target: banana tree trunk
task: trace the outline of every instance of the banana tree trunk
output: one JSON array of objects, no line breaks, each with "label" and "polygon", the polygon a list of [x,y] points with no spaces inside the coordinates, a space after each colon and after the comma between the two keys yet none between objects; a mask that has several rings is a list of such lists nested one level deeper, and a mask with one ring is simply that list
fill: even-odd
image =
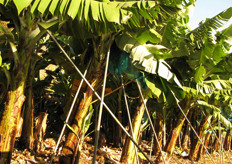
[{"label": "banana tree trunk", "polygon": [[181,144],[182,149],[186,151],[188,148],[190,138],[189,134],[190,136],[190,130],[187,122],[184,130],[184,134],[182,140],[182,146]]},{"label": "banana tree trunk", "polygon": [[[65,144],[62,150],[61,155],[60,162],[62,163],[68,164],[74,162],[78,162],[80,153],[81,150],[84,137],[82,137],[83,133],[82,125],[85,117],[88,114],[89,108],[91,104],[94,93],[88,86],[85,92],[84,92],[78,108],[72,125],[72,129],[74,130],[76,134],[72,133],[74,132],[69,132],[67,136]],[[99,82],[102,78],[102,77],[105,67],[106,54],[107,54],[112,42],[112,38],[111,34],[102,34],[102,35],[99,42],[99,37],[96,42],[93,41],[94,54],[94,58],[93,63],[90,69],[90,73],[89,82],[94,89],[97,85],[98,87]],[[77,156],[77,158],[74,157]]]},{"label": "banana tree trunk", "polygon": [[[166,146],[165,151],[170,155],[172,155],[173,152],[178,138],[180,133],[185,120],[184,114],[180,113],[179,117],[175,126],[171,133],[171,137],[169,141]],[[189,111],[190,108],[189,107],[190,100],[188,99],[184,99],[183,105],[182,103],[181,106],[185,108],[182,109],[184,109],[184,113],[187,115]]]},{"label": "banana tree trunk", "polygon": [[[135,148],[133,142],[127,137],[122,151],[121,162],[124,163],[131,164],[135,163]],[[145,107],[144,103],[143,102],[141,106],[137,106],[137,108],[134,115],[134,119],[132,123],[133,132],[135,141],[138,143],[140,129],[142,118],[144,113]],[[148,99],[146,97],[145,102],[146,103]],[[130,130],[130,135],[132,135],[131,131]]]},{"label": "banana tree trunk", "polygon": [[223,146],[225,150],[228,150],[226,151],[231,150],[231,139],[230,130],[231,129],[227,130],[226,137],[225,136],[224,146]]},{"label": "banana tree trunk", "polygon": [[[208,148],[210,139],[212,133],[210,133],[208,132],[205,137],[205,141],[204,144],[206,148]],[[204,148],[201,154],[204,155],[206,151]],[[200,158],[199,157],[199,159],[200,159]]]},{"label": "banana tree trunk", "polygon": [[162,121],[161,116],[157,115],[159,114],[157,113],[155,124],[155,131],[157,135],[158,141],[158,143],[154,137],[153,152],[154,155],[158,155],[160,153],[159,144],[162,148],[162,135],[163,131],[162,133],[163,119]]},{"label": "banana tree trunk", "polygon": [[[80,103],[75,116],[73,125],[72,126],[73,130],[75,131],[78,136],[78,138],[73,132],[69,132],[69,133],[64,146],[62,150],[62,156],[60,160],[68,164],[69,163],[71,163],[73,159],[72,158],[75,152],[77,146],[79,150],[81,146],[80,145],[81,143],[80,138],[82,138],[81,135],[83,135],[82,126],[84,118],[87,114],[92,101],[93,94],[94,94],[92,90],[88,87],[83,95],[83,97]],[[90,83],[93,88],[98,84],[100,78],[99,74],[97,74],[93,73],[94,76],[91,78],[91,82]],[[100,64],[98,67],[98,71],[100,68]]]},{"label": "banana tree trunk", "polygon": [[156,163],[159,163],[161,160],[162,155],[160,150],[159,145],[160,145],[162,149],[163,135],[163,119],[162,121],[161,116],[157,115],[159,114],[157,113],[155,124],[155,132],[157,136],[158,140],[158,143],[154,137],[154,142],[152,150],[153,150],[153,154],[156,155]]},{"label": "banana tree trunk", "polygon": [[33,112],[34,108],[33,95],[33,87],[34,71],[34,67],[36,63],[36,61],[32,61],[30,67],[30,72],[28,73],[28,77],[27,88],[26,93],[25,93],[27,97],[25,103],[25,107],[24,114],[23,118],[24,118],[21,137],[20,139],[20,143],[22,146],[31,150],[33,149],[33,144],[34,140],[33,135],[33,117],[34,119]]},{"label": "banana tree trunk", "polygon": [[[197,160],[198,162],[201,158],[203,154],[204,155],[206,151],[202,145],[201,144],[199,151],[198,152]],[[210,138],[212,133],[210,133],[208,132],[205,137],[204,142],[205,149],[206,148],[208,148]]]},{"label": "banana tree trunk", "polygon": [[23,58],[18,64],[17,69],[15,69],[12,75],[12,83],[11,89],[8,93],[7,98],[3,112],[1,113],[0,120],[1,120],[0,125],[0,162],[1,164],[10,163],[11,157],[13,151],[16,135],[19,120],[23,103],[24,103],[26,97],[24,95],[25,86],[27,78],[28,71],[30,63],[30,55],[32,51],[33,50],[28,50],[27,53],[25,49],[20,53],[19,51],[19,56]]},{"label": "banana tree trunk", "polygon": [[[190,153],[189,155],[189,159],[192,160],[192,161],[197,159],[198,151],[200,151],[199,149],[201,144],[199,140],[200,139],[196,139],[194,143],[192,144],[191,145]],[[209,115],[206,116],[203,116],[203,117],[200,124],[199,128],[198,133],[199,138],[202,139],[204,135],[203,134],[206,129],[207,129],[208,125],[208,119],[212,117]]]},{"label": "banana tree trunk", "polygon": [[[216,151],[218,151],[220,147],[218,139],[215,137],[214,141],[212,147],[213,145],[213,150],[212,151],[213,155]],[[216,134],[219,139],[219,132],[218,129]]]},{"label": "banana tree trunk", "polygon": [[[183,134],[182,143],[181,141],[182,145],[181,146],[183,150],[187,151],[189,147],[190,143],[190,127],[188,122],[186,122],[185,125],[184,136]],[[193,112],[193,110],[191,110],[188,115],[188,119],[190,120],[192,116]]]},{"label": "banana tree trunk", "polygon": [[[118,104],[117,117],[120,122],[122,122],[122,104],[121,106],[122,98],[122,89],[120,89],[118,95]],[[122,139],[123,141],[122,136],[122,132],[121,128],[117,125],[116,125],[115,129],[116,127],[115,141],[115,145],[120,146],[122,145]]]}]

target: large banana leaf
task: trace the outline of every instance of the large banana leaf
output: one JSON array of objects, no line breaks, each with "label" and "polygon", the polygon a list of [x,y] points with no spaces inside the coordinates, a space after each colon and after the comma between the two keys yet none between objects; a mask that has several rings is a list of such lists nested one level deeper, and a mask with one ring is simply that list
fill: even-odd
[{"label": "large banana leaf", "polygon": [[200,46],[204,45],[200,43],[204,43],[201,41],[204,41],[204,37],[209,35],[213,30],[216,30],[224,25],[225,22],[229,20],[232,16],[232,7],[229,7],[229,8],[225,10],[217,15],[210,19],[208,18],[203,22],[195,29],[189,33],[189,36],[191,36],[192,41],[199,43],[198,45]]},{"label": "large banana leaf", "polygon": [[227,80],[213,80],[203,81],[201,84],[197,84],[197,89],[202,92],[208,94],[216,94],[221,96],[219,97],[223,96],[227,96],[230,95],[231,91],[232,81],[231,79]]},{"label": "large banana leaf", "polygon": [[155,97],[159,103],[163,102],[169,105],[175,105],[177,102],[177,100],[180,100],[184,98],[185,96],[185,94],[182,88],[178,87],[175,85],[169,83],[165,80],[160,77],[150,74],[145,77],[145,81],[148,87],[151,91],[152,95],[152,97]]},{"label": "large banana leaf", "polygon": [[186,94],[191,97],[198,99],[205,100],[210,100],[210,101],[215,103],[219,102],[222,104],[224,103],[227,107],[230,103],[231,105],[232,99],[231,100],[232,94],[232,89],[231,91],[232,81],[230,80],[207,80],[209,81],[204,81],[200,84],[198,84],[196,85],[196,89],[189,87],[184,86],[183,88]]},{"label": "large banana leaf", "polygon": [[232,125],[230,121],[220,113],[218,113],[220,112],[216,113],[216,116],[218,119],[222,124],[223,125],[227,128],[230,129],[232,128]]},{"label": "large banana leaf", "polygon": [[190,88],[192,87],[183,86],[183,90],[184,90],[187,96],[191,98],[191,97],[194,98],[201,99],[205,99],[205,98],[207,95],[199,90],[198,89]]},{"label": "large banana leaf", "polygon": [[212,114],[216,113],[221,111],[220,108],[217,107],[213,105],[209,104],[205,101],[201,100],[197,100],[197,103],[202,106],[207,107],[207,110],[206,108],[207,113]]},{"label": "large banana leaf", "polygon": [[[31,3],[32,5],[31,10],[32,12],[37,11],[37,10],[43,14],[47,11],[51,12],[54,16],[57,12],[63,14],[64,15],[68,15],[73,19],[74,19],[78,16],[80,18],[84,18],[85,20],[92,19],[92,18],[97,21],[101,21],[104,20],[110,22],[121,23],[120,18],[125,21],[125,17],[129,16],[127,12],[125,12],[126,9],[134,7],[144,11],[147,9],[154,7],[156,3],[155,1],[129,1],[125,2],[119,1],[104,1],[104,2],[93,0],[65,0],[61,1],[57,0],[23,0],[25,1],[17,0],[13,0],[19,13],[25,8],[27,8]],[[7,5],[9,1],[10,0],[6,1],[1,0],[0,3],[4,5]],[[152,17],[148,18],[152,20]]]},{"label": "large banana leaf", "polygon": [[[228,62],[222,64],[222,62],[228,55],[228,51],[231,45],[227,42],[231,37],[231,31],[232,27],[228,27],[220,33],[219,32],[215,34],[215,30],[223,26],[225,22],[229,20],[232,16],[232,7],[229,7],[228,9],[220,13],[214,17],[203,22],[199,26],[199,27],[190,32],[186,35],[179,41],[174,39],[171,42],[169,38],[178,37],[173,31],[175,31],[175,27],[173,27],[173,23],[168,26],[166,26],[163,35],[162,45],[164,45],[169,48],[173,48],[172,56],[176,57],[185,56],[189,59],[186,60],[193,71],[194,75],[195,73],[194,79],[196,83],[200,83],[206,79],[210,77],[215,76],[214,73],[218,74],[227,75],[227,80],[231,74],[227,71],[232,68]],[[180,32],[184,32],[184,30],[179,30]],[[183,35],[183,33],[180,33],[179,36]],[[225,70],[227,73],[229,74],[225,74]]]},{"label": "large banana leaf", "polygon": [[162,59],[163,55],[163,50],[166,49],[165,47],[160,45],[144,44],[142,45],[138,43],[136,39],[127,34],[119,36],[116,40],[117,46],[124,51],[130,54],[131,62],[136,68],[143,71],[149,73],[145,77],[145,81],[148,87],[151,91],[153,96],[155,96],[159,102],[164,102],[170,104],[176,104],[176,96],[178,100],[179,100],[184,98],[184,94],[182,86],[177,78],[174,73],[172,73],[170,66],[166,63],[164,59]]},{"label": "large banana leaf", "polygon": [[230,54],[225,57],[219,62],[211,69],[211,73],[216,75],[223,79],[227,79],[231,78],[232,68],[232,54]]},{"label": "large banana leaf", "polygon": [[[180,14],[181,9],[190,4],[182,3],[184,0],[172,1],[169,2],[165,1],[111,1],[107,0],[103,1],[91,0],[61,0],[63,1],[55,0],[27,0],[23,1],[19,0],[11,0],[5,1],[1,0],[0,3],[4,5],[8,5],[10,1],[13,1],[19,14],[26,8],[29,7],[28,12],[29,10],[33,13],[37,13],[39,12],[45,16],[49,13],[62,19],[70,18],[74,20],[79,21],[85,25],[89,31],[93,32],[96,31],[100,31],[105,33],[111,30],[111,31],[120,30],[121,26],[125,25],[133,30],[136,27],[140,27],[150,25],[154,26],[158,23],[163,23],[166,21],[176,17],[177,14]],[[190,3],[194,3],[193,1]]]},{"label": "large banana leaf", "polygon": [[[173,82],[179,86],[180,88],[182,87],[179,81],[175,75],[175,74],[171,72],[170,67],[163,59],[158,59],[154,57],[158,54],[156,53],[162,54],[162,53],[161,49],[165,48],[161,46],[147,44],[141,45],[137,42],[137,40],[126,34],[125,34],[121,36],[119,36],[116,40],[117,46],[128,53],[130,53],[131,63],[132,61],[133,65],[139,69],[152,74],[156,74],[163,78],[172,83]],[[163,56],[161,55],[160,55],[158,56]]]},{"label": "large banana leaf", "polygon": [[197,90],[201,91],[203,93],[207,94],[208,96],[212,101],[219,102],[222,104],[224,103],[225,104],[228,106],[232,101],[231,96],[232,98],[232,92],[231,88],[232,84],[231,78],[230,80],[211,80],[205,81],[201,84],[197,84]]},{"label": "large banana leaf", "polygon": [[213,105],[207,103],[206,101],[199,100],[196,102],[200,105],[205,107],[206,108],[206,112],[212,115],[218,119],[222,124],[224,126],[227,128],[232,128],[232,124],[231,123],[226,117],[221,114],[221,109]]}]

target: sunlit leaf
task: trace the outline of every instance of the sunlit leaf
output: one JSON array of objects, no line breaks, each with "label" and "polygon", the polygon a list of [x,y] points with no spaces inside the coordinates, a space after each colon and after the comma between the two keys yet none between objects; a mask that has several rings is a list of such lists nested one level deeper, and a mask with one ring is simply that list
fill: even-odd
[{"label": "sunlit leaf", "polygon": [[70,1],[71,0],[63,0],[60,6],[60,12],[61,14],[65,13],[68,5]]},{"label": "sunlit leaf", "polygon": [[99,7],[99,3],[98,3],[95,1],[91,1],[91,6],[92,16],[95,21],[99,21],[100,13],[99,14],[100,10]]},{"label": "sunlit leaf", "polygon": [[89,18],[89,12],[91,0],[85,0],[84,13],[84,17],[87,22]]},{"label": "sunlit leaf", "polygon": [[151,77],[147,77],[146,76],[145,81],[149,89],[152,91],[153,95],[154,95],[159,99],[161,95],[162,91],[161,89],[162,87],[157,80],[151,78]]},{"label": "sunlit leaf", "polygon": [[58,19],[56,18],[53,19],[46,22],[39,22],[38,24],[45,29],[49,29],[50,28],[58,23]]},{"label": "sunlit leaf", "polygon": [[44,13],[48,7],[50,3],[50,1],[48,0],[41,0],[39,4],[38,9],[43,15]]},{"label": "sunlit leaf", "polygon": [[79,137],[73,128],[68,124],[66,124],[69,129],[78,137]]},{"label": "sunlit leaf", "polygon": [[120,19],[119,21],[120,17],[120,13],[119,9],[114,6],[110,5],[106,3],[103,3],[103,9],[105,17],[106,17],[107,21],[112,22],[119,23]]},{"label": "sunlit leaf", "polygon": [[[52,0],[51,4],[49,8],[49,11],[53,14],[54,14],[59,2],[61,1],[58,0]],[[70,6],[71,6],[71,5],[70,4]]]},{"label": "sunlit leaf", "polygon": [[203,80],[203,76],[205,75],[206,71],[204,67],[205,66],[200,66],[196,71],[195,75],[195,79],[196,83],[201,83]]},{"label": "sunlit leaf", "polygon": [[29,6],[32,1],[33,0],[22,0],[24,1],[17,0],[13,0],[17,8],[18,12],[19,15],[23,9]]},{"label": "sunlit leaf", "polygon": [[35,0],[31,8],[31,12],[34,13],[35,9],[37,8],[39,3],[40,3],[41,0]]}]

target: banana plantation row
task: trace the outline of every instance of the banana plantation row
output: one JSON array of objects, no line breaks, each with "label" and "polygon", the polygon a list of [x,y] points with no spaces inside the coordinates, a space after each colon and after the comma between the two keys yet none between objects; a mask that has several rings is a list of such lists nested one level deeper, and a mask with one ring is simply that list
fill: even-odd
[{"label": "banana plantation row", "polygon": [[[138,144],[140,139],[154,140],[151,150],[157,161],[161,160],[166,161],[173,153],[177,146],[189,154],[189,160],[199,160],[202,154],[209,154],[218,151],[231,150],[231,90],[232,54],[229,53],[232,34],[232,25],[221,31],[215,31],[232,17],[232,6],[220,13],[215,13],[215,17],[208,19],[200,23],[198,28],[192,30],[188,27],[189,13],[195,2],[194,0],[117,1],[77,0],[34,0],[23,1],[19,0],[0,0],[0,116],[0,163],[10,163],[16,139],[26,148],[37,151],[40,147],[45,131],[42,126],[42,120],[48,118],[49,122],[61,119],[64,124],[54,125],[55,133],[61,132],[60,136],[52,136],[58,141],[57,146],[62,147],[60,156],[60,163],[69,163],[78,162],[84,139],[87,134],[95,137],[95,155],[104,135],[108,144],[112,143],[116,146],[123,146],[121,161],[125,163],[135,163],[139,159],[138,154],[141,150]],[[147,157],[146,153],[142,152],[148,162],[155,162]],[[64,144],[59,144],[60,140],[65,133]],[[167,157],[163,157],[165,152],[169,153]],[[123,135],[127,136],[124,143]],[[40,117],[35,120],[35,115]],[[224,136],[224,147],[222,140]],[[56,155],[57,147],[54,153]]]}]

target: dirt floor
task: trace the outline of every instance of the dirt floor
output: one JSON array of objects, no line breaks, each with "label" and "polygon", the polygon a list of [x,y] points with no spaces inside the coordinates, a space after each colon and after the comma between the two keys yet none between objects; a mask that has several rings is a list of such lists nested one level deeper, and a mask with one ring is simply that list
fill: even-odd
[{"label": "dirt floor", "polygon": [[[49,163],[54,150],[56,144],[54,140],[50,138],[51,139],[46,139],[44,143],[43,144],[43,149],[44,150],[39,153],[31,152],[27,150],[23,150],[25,151],[15,149],[12,158],[11,164],[45,164]],[[121,148],[116,148],[105,146],[103,146],[98,150],[97,163],[101,164],[103,163],[114,164],[119,163],[121,154]],[[180,155],[175,151],[176,153],[166,160],[170,164],[204,164],[209,164],[213,163],[211,159],[206,155],[203,156],[200,161],[196,162],[194,162],[190,161],[187,157],[184,157]],[[83,149],[81,154],[80,161],[81,164],[91,164],[93,155],[94,147],[92,143],[92,139],[89,137],[87,137],[86,140],[83,145]],[[142,141],[140,145],[141,147],[146,153],[149,157],[150,143],[146,141]],[[226,152],[227,156],[224,153],[224,158],[223,160],[224,164],[231,163],[227,157],[228,156],[232,162],[232,152],[228,151]],[[220,155],[217,153],[212,155],[213,158],[216,164],[220,164]],[[58,160],[58,156],[56,156],[53,161],[53,163],[59,163]],[[151,156],[151,160],[155,163],[155,156]],[[145,160],[141,160],[140,164],[141,163],[145,163],[143,164],[149,163]],[[140,158],[144,158],[143,157],[140,152],[139,156]],[[165,158],[166,156],[165,151],[164,154]],[[160,162],[158,163],[162,163],[164,162]]]}]

